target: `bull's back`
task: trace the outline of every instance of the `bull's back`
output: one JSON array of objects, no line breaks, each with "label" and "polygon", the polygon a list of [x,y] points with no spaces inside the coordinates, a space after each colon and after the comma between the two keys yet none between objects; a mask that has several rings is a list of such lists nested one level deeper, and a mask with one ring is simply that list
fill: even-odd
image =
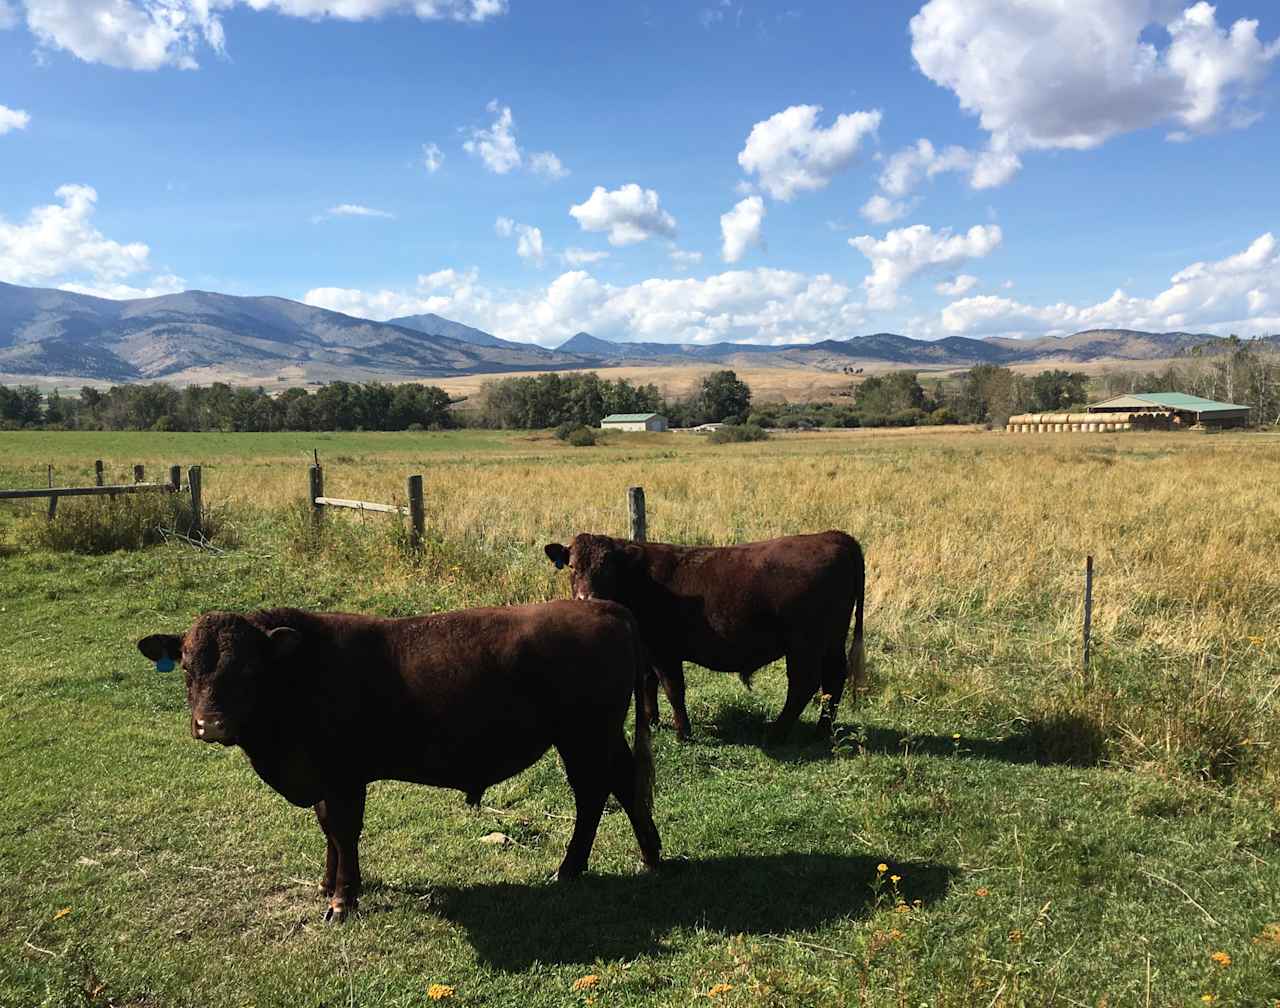
[{"label": "bull's back", "polygon": [[646,624],[646,634],[658,634],[652,646],[682,650],[680,657],[720,670],[744,673],[782,656],[797,641],[812,635],[822,639],[844,633],[853,610],[857,568],[862,555],[856,540],[842,532],[830,531],[725,547],[673,548],[679,551],[667,565],[662,584],[679,613],[679,640],[673,640],[672,628]]},{"label": "bull's back", "polygon": [[536,605],[467,610],[404,619],[340,618],[325,659],[329,677],[346,680],[352,709],[344,714],[343,747],[352,774],[369,779],[394,779],[472,790],[504,779],[531,765],[580,721],[620,724],[629,704],[635,673],[633,620],[624,608],[610,604],[561,601]]}]

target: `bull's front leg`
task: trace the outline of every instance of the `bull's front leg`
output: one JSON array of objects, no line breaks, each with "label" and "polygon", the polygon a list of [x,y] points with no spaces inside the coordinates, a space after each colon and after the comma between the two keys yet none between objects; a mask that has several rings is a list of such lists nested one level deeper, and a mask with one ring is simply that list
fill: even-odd
[{"label": "bull's front leg", "polygon": [[651,726],[656,727],[660,725],[660,714],[658,704],[658,696],[659,676],[656,668],[650,667],[646,675],[644,692],[645,712]]},{"label": "bull's front leg", "polygon": [[340,922],[357,909],[361,883],[358,849],[359,838],[362,830],[365,802],[366,787],[362,784],[346,790],[330,793],[317,807],[317,815],[328,841],[325,882],[328,906],[325,916],[326,922]]},{"label": "bull's front leg", "polygon": [[335,891],[338,859],[336,846],[330,833],[328,812],[326,803],[322,800],[313,807],[319,825],[326,838],[326,857],[325,868],[320,885],[321,892],[327,897],[331,897]]}]

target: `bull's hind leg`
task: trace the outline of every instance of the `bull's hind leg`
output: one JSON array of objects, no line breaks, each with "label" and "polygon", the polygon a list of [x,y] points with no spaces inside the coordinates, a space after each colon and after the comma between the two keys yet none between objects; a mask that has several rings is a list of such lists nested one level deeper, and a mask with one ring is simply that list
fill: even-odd
[{"label": "bull's hind leg", "polygon": [[686,689],[683,661],[676,659],[664,662],[659,667],[659,673],[665,693],[671,706],[677,737],[681,741],[688,741],[691,734],[691,727],[685,701]]},{"label": "bull's hind leg", "polygon": [[577,740],[572,745],[558,744],[557,748],[562,758],[569,783],[574,793],[576,812],[574,829],[563,860],[555,875],[558,880],[566,880],[581,875],[587,868],[591,851],[610,788],[609,746],[602,739],[598,745]]},{"label": "bull's hind leg", "polygon": [[641,850],[642,859],[647,868],[656,868],[660,862],[661,841],[650,811],[637,795],[637,788],[635,759],[624,735],[620,732],[614,744],[614,751],[611,763],[611,791],[629,818]]},{"label": "bull's hind leg", "polygon": [[849,672],[847,659],[840,647],[826,653],[822,661],[821,672],[821,686],[822,690],[818,729],[821,735],[830,736],[832,732],[837,710],[842,698]]},{"label": "bull's hind leg", "polygon": [[645,712],[651,726],[657,727],[660,723],[660,716],[658,704],[658,692],[659,678],[656,669],[651,668],[645,676],[644,698]]},{"label": "bull's hind leg", "polygon": [[769,744],[780,744],[786,741],[804,709],[817,691],[820,681],[820,660],[818,655],[807,649],[789,650],[786,657],[788,683],[787,696],[782,710],[770,728],[768,738]]}]

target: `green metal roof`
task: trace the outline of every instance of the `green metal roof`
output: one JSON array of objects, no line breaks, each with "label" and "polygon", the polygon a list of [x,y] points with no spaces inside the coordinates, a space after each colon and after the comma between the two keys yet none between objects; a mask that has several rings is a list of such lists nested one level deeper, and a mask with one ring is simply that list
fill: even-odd
[{"label": "green metal roof", "polygon": [[654,413],[637,413],[633,414],[613,414],[603,417],[601,422],[638,422],[661,416],[660,414]]},{"label": "green metal roof", "polygon": [[1153,392],[1118,396],[1100,403],[1093,404],[1087,408],[1091,410],[1101,406],[1120,406],[1128,404],[1135,400],[1144,404],[1189,412],[1206,413],[1225,411],[1248,410],[1248,406],[1215,401],[1192,395],[1172,392]]}]

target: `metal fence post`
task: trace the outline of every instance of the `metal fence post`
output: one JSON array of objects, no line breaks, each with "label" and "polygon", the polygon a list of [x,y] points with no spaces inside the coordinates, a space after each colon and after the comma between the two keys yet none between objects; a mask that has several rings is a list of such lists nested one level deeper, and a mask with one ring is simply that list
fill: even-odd
[{"label": "metal fence post", "polygon": [[628,489],[628,500],[630,523],[630,537],[633,542],[646,542],[646,514],[644,488],[639,486],[635,486]]},{"label": "metal fence post", "polygon": [[410,523],[410,545],[415,550],[420,550],[423,544],[425,529],[425,517],[423,495],[423,477],[419,475],[412,475],[407,478],[407,494],[409,503]]},{"label": "metal fence post", "polygon": [[1092,605],[1093,558],[1090,554],[1086,559],[1084,605],[1083,636],[1083,669],[1087,674],[1090,664]]}]

